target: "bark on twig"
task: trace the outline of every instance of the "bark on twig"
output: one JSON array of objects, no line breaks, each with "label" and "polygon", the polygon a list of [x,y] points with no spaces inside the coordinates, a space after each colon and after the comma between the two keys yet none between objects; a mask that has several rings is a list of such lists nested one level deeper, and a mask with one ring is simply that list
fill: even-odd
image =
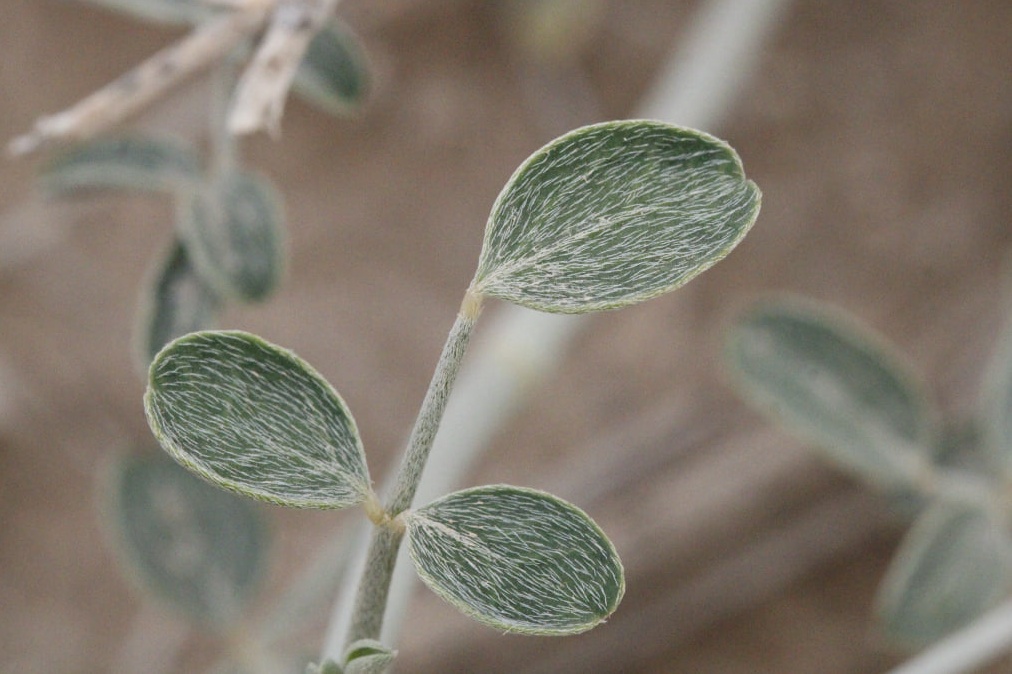
[{"label": "bark on twig", "polygon": [[231,12],[202,24],[180,41],[162,50],[122,76],[62,112],[38,119],[31,131],[12,140],[8,146],[8,152],[15,156],[27,154],[53,143],[66,140],[82,141],[99,134],[139,111],[194,74],[208,67],[222,58],[245,38],[255,33],[267,18],[269,7],[266,3],[257,3],[244,10]]},{"label": "bark on twig", "polygon": [[337,0],[284,0],[275,7],[267,33],[261,42],[253,59],[238,84],[228,122],[228,130],[234,134],[246,134],[265,129],[273,135],[277,133],[286,100],[293,78],[310,42],[323,27],[337,4]]}]

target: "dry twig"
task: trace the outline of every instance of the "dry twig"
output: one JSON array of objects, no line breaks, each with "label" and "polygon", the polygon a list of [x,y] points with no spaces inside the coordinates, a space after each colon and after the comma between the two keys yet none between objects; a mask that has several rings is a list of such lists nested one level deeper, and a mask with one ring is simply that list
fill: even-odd
[{"label": "dry twig", "polygon": [[192,75],[219,61],[243,41],[257,33],[270,18],[269,28],[239,83],[229,116],[228,130],[233,133],[249,133],[262,129],[276,131],[292,80],[310,42],[333,12],[338,0],[205,0],[232,10],[197,27],[185,38],[157,53],[132,70],[62,112],[39,118],[29,132],[14,139],[8,144],[8,152],[15,156],[31,153],[47,145],[66,140],[81,141],[102,133],[150,104]]},{"label": "dry twig", "polygon": [[283,0],[275,7],[267,34],[260,43],[256,54],[238,84],[228,122],[228,130],[235,134],[251,133],[263,129],[276,134],[283,111],[286,98],[297,69],[311,41],[322,28],[339,0]]},{"label": "dry twig", "polygon": [[29,153],[49,144],[65,140],[84,140],[100,133],[140,110],[192,75],[220,59],[265,22],[270,8],[261,2],[211,20],[201,25],[180,41],[162,50],[122,76],[62,112],[38,119],[30,132],[12,140],[8,146],[9,153],[16,156]]}]

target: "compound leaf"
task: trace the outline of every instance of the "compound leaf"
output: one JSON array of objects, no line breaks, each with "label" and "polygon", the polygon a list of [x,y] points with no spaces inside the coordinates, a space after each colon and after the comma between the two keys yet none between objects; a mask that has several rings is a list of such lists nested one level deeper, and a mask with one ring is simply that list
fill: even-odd
[{"label": "compound leaf", "polygon": [[158,352],[169,342],[188,333],[210,328],[218,313],[221,304],[217,296],[195,272],[185,247],[178,240],[173,242],[166,256],[159,265],[142,303],[140,335],[140,356],[145,370]]},{"label": "compound leaf", "polygon": [[878,337],[835,314],[798,302],[783,301],[758,304],[741,317],[730,331],[725,355],[735,382],[748,399],[812,441],[834,461],[882,486],[904,487],[914,484],[935,448],[933,412],[911,371]]},{"label": "compound leaf", "polygon": [[116,462],[111,490],[111,518],[124,562],[142,587],[196,621],[223,628],[240,618],[243,607],[255,593],[266,565],[267,533],[259,513],[247,502],[216,489],[192,476],[159,452],[151,456],[129,456]]},{"label": "compound leaf", "polygon": [[1002,526],[981,509],[961,504],[940,502],[927,511],[912,527],[895,558],[878,594],[878,612],[889,635],[902,643],[919,646],[930,643],[967,624],[1006,597],[1012,583],[1012,544]]},{"label": "compound leaf", "polygon": [[283,219],[279,194],[268,181],[252,174],[237,172],[225,176],[204,190],[195,193],[183,213],[179,229],[195,267],[208,284],[223,296],[249,301],[262,301],[278,286],[283,272],[284,247],[282,229]]},{"label": "compound leaf", "polygon": [[75,147],[56,156],[42,170],[40,176],[42,187],[55,194],[90,189],[131,189],[174,192],[196,185],[201,177],[199,159],[193,151],[181,143],[171,139],[142,136],[118,136],[103,138]]},{"label": "compound leaf", "polygon": [[247,333],[232,331],[197,332],[175,340],[159,353],[150,367],[145,406],[149,424],[163,447],[181,464],[222,487],[280,505],[311,508],[340,508],[360,503],[369,492],[370,482],[361,441],[353,418],[337,392],[310,366],[290,352]]},{"label": "compound leaf", "polygon": [[621,121],[593,125],[570,132],[537,151],[518,168],[499,195],[490,214],[472,292],[549,312],[577,313],[616,308],[645,300],[680,286],[727,255],[754,223],[760,207],[760,191],[745,177],[739,157],[729,145],[707,134],[654,121]]},{"label": "compound leaf", "polygon": [[341,22],[331,21],[310,43],[293,81],[293,90],[309,102],[328,113],[340,115],[355,111],[365,99],[369,86],[369,73],[363,49],[354,33]]},{"label": "compound leaf", "polygon": [[589,630],[607,618],[615,609],[624,592],[624,572],[614,547],[594,522],[578,508],[547,493],[502,485],[481,487],[453,493],[405,515],[409,551],[421,578],[434,592],[480,622],[505,631],[545,635],[571,634]]}]

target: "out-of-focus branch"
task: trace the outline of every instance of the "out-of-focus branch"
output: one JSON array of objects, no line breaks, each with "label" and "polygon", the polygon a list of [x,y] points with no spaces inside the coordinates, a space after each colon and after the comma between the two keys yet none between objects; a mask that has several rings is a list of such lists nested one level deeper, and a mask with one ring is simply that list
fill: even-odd
[{"label": "out-of-focus branch", "polygon": [[137,112],[195,73],[218,61],[243,40],[257,31],[267,19],[272,3],[264,1],[246,3],[241,9],[228,13],[202,24],[180,41],[162,50],[116,80],[60,113],[39,118],[31,131],[12,140],[8,146],[8,152],[15,156],[27,154],[49,144],[64,140],[84,140],[102,132]]},{"label": "out-of-focus branch", "polygon": [[930,647],[918,656],[893,670],[888,674],[968,674],[1012,651],[1012,601],[1008,601],[980,618],[973,623]]},{"label": "out-of-focus branch", "polygon": [[297,69],[311,41],[324,25],[336,6],[339,0],[282,0],[274,9],[268,32],[262,40],[252,61],[239,81],[228,121],[228,131],[234,134],[248,134],[264,129],[276,135],[289,89]]}]

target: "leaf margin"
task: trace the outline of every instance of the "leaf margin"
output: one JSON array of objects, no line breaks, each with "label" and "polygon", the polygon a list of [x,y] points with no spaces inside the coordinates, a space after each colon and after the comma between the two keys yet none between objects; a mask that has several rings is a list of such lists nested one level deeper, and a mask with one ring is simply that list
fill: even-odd
[{"label": "leaf margin", "polygon": [[[365,502],[372,492],[370,475],[362,441],[355,419],[346,403],[333,386],[315,368],[292,351],[251,333],[239,330],[205,330],[187,334],[173,340],[160,351],[150,365],[146,391],[143,400],[145,413],[149,427],[160,445],[178,463],[203,479],[219,487],[256,500],[290,508],[322,510],[337,510],[356,506]],[[359,494],[360,498],[354,501],[330,502],[315,501],[279,497],[242,486],[231,480],[221,478],[189,457],[188,452],[166,437],[154,411],[155,388],[152,382],[156,365],[174,346],[186,340],[192,340],[208,334],[224,335],[246,339],[291,361],[319,385],[328,395],[332,396],[347,418],[348,429],[353,435],[362,470]]]},{"label": "leaf margin", "polygon": [[[809,322],[816,322],[852,345],[857,344],[865,356],[869,349],[882,358],[878,361],[887,367],[890,374],[911,396],[923,416],[918,445],[923,451],[911,455],[917,463],[926,462],[932,466],[939,446],[940,423],[941,415],[920,372],[899,348],[882,334],[840,307],[790,292],[775,292],[764,294],[752,300],[734,316],[732,325],[724,331],[723,362],[726,379],[737,393],[765,418],[798,439],[817,448],[820,454],[852,474],[867,476],[863,469],[839,458],[839,452],[818,438],[819,432],[811,430],[811,424],[799,423],[782,412],[779,404],[768,393],[758,391],[746,379],[735,364],[737,331],[746,321],[760,314],[766,315],[772,311],[787,313],[792,318],[800,317]],[[879,486],[920,487],[895,482],[895,476]]]},{"label": "leaf margin", "polygon": [[[624,568],[614,544],[599,525],[584,511],[574,504],[546,491],[505,484],[491,484],[462,489],[449,493],[419,508],[405,511],[397,518],[404,523],[409,555],[416,572],[425,585],[442,599],[468,617],[483,625],[508,633],[536,636],[567,636],[586,632],[606,622],[617,609],[625,594],[626,586]],[[506,490],[546,499],[560,504],[581,519],[603,543],[617,572],[618,583],[615,595],[611,600],[606,613],[593,620],[569,627],[541,628],[498,621],[487,616],[448,592],[419,564],[411,534],[412,520],[420,517],[419,511],[442,503],[450,499],[494,490]]]},{"label": "leaf margin", "polygon": [[[513,172],[495,199],[487,220],[477,268],[468,290],[478,296],[492,297],[532,309],[549,313],[578,314],[618,309],[639,303],[678,289],[725,258],[741,241],[756,223],[762,204],[762,192],[754,182],[745,175],[743,163],[737,152],[729,143],[706,132],[654,119],[636,118],[593,123],[573,129],[542,146],[525,159]],[[586,134],[605,129],[627,129],[636,127],[667,131],[677,135],[690,136],[719,148],[731,161],[734,171],[730,174],[741,180],[750,193],[752,205],[738,232],[727,244],[712,251],[704,262],[694,265],[674,282],[666,285],[625,295],[621,300],[584,302],[578,306],[563,308],[558,304],[533,300],[520,301],[497,292],[489,292],[484,289],[488,279],[497,271],[484,269],[495,225],[494,221],[509,196],[513,187],[538,162],[557,149]]]}]

